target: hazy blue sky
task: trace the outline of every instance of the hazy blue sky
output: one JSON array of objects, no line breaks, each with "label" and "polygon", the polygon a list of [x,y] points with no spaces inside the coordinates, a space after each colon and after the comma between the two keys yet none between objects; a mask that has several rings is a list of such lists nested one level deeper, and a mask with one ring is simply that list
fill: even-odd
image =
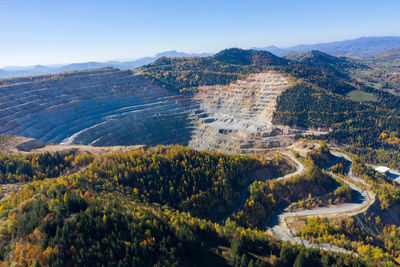
[{"label": "hazy blue sky", "polygon": [[364,36],[389,36],[400,35],[400,0],[248,0],[244,1],[230,0],[203,0],[199,1],[181,0],[20,0],[0,0],[0,66],[62,63],[87,61],[92,60],[103,61],[113,59],[129,59],[152,55],[158,52],[173,49],[186,52],[214,52],[227,47],[238,47],[245,48],[270,45],[287,46],[303,43],[313,43],[349,39]]}]

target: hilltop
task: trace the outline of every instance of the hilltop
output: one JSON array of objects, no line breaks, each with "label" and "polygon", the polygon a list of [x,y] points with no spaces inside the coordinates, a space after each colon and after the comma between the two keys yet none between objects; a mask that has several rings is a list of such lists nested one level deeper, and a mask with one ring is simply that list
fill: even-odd
[{"label": "hilltop", "polygon": [[270,66],[287,65],[288,61],[282,58],[278,57],[271,53],[267,51],[246,50],[235,48],[230,49],[226,49],[214,55],[213,58],[214,59],[225,64],[242,65]]}]

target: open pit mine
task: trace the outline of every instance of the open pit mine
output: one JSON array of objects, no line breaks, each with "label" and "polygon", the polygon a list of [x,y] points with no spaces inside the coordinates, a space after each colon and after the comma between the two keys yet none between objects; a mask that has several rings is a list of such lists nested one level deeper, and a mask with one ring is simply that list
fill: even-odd
[{"label": "open pit mine", "polygon": [[8,79],[0,81],[0,133],[4,133],[34,138],[44,142],[67,144],[82,144],[98,146],[145,144],[150,146],[158,144],[177,144],[188,145],[193,148],[235,153],[253,153],[263,149],[268,149],[292,144],[294,135],[302,130],[274,125],[272,120],[278,95],[286,89],[290,82],[289,78],[280,73],[272,71],[250,75],[246,78],[227,85],[203,86],[195,93],[185,94],[171,91],[154,84],[143,75],[135,71],[107,68],[105,69],[81,71],[51,75]]}]

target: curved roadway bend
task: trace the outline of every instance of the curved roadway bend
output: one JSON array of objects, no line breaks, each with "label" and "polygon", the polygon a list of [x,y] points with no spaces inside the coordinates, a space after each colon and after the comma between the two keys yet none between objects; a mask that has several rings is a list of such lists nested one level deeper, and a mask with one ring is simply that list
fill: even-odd
[{"label": "curved roadway bend", "polygon": [[[285,218],[299,216],[329,216],[341,214],[346,214],[358,212],[368,207],[374,202],[374,197],[363,190],[354,184],[330,172],[331,175],[337,177],[350,186],[351,189],[355,191],[356,196],[356,200],[352,202],[328,207],[323,207],[312,209],[296,211],[297,212],[290,212],[283,210],[274,214],[271,221],[271,233],[283,241],[293,243],[302,244],[307,247],[322,249],[336,252],[353,253],[342,248],[329,244],[315,244],[295,236],[288,227]],[[338,152],[332,152],[333,155],[344,158],[349,161],[351,166],[351,160],[348,156]],[[359,178],[352,176],[349,170],[348,174],[351,179],[361,182],[365,185],[365,182]],[[296,164],[301,164],[304,171],[304,166],[292,155],[288,155],[291,159],[295,159]],[[285,179],[289,175],[278,178],[279,179]]]},{"label": "curved roadway bend", "polygon": [[297,159],[292,153],[288,152],[282,152],[280,153],[286,156],[296,164],[296,166],[294,167],[297,169],[293,172],[285,175],[281,177],[276,178],[275,180],[281,180],[289,178],[296,175],[300,174],[306,170],[305,166],[299,161]]},{"label": "curved roadway bend", "polygon": [[[295,171],[287,174],[283,176],[275,178],[272,179],[274,180],[280,180],[287,179],[293,176],[300,174],[306,170],[305,166],[293,156],[293,154],[289,152],[281,152],[279,153],[286,156],[296,164],[295,169]],[[240,203],[236,209],[229,215],[217,222],[222,224],[223,223],[233,214],[241,210],[242,210],[247,198],[247,193],[249,188],[252,183],[250,182],[247,186],[243,187],[240,192],[241,200],[240,198]]]},{"label": "curved roadway bend", "polygon": [[353,175],[350,169],[352,161],[349,156],[340,152],[334,151],[330,151],[332,155],[333,155],[337,157],[341,157],[348,161],[350,164],[347,165],[346,168],[347,175],[353,180],[362,183],[364,185],[368,186],[368,183],[367,183],[363,180],[362,179],[357,177]]}]

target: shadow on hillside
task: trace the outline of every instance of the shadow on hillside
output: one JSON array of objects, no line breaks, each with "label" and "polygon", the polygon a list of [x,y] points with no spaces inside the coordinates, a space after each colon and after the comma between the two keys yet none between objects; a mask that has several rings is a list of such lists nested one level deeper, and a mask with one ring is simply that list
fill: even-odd
[{"label": "shadow on hillside", "polygon": [[359,192],[355,190],[352,190],[351,194],[352,196],[352,201],[350,203],[358,204],[362,204],[365,199],[365,196],[364,196]]}]

